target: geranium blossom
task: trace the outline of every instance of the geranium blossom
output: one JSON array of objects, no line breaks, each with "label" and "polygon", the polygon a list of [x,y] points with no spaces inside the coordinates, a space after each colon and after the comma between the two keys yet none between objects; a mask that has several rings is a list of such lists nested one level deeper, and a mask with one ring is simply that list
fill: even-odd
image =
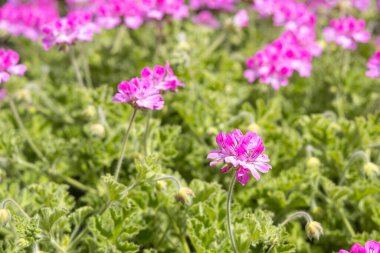
[{"label": "geranium blossom", "polygon": [[311,63],[313,56],[311,52],[300,43],[297,37],[292,32],[288,31],[281,35],[280,38],[269,44],[263,49],[259,51],[253,56],[246,61],[246,65],[247,69],[244,73],[244,75],[250,83],[252,83],[259,79],[262,83],[271,85],[276,90],[282,86],[286,86],[288,83],[288,79],[292,76],[294,71],[298,72],[300,76],[305,77],[310,76],[312,67]]},{"label": "geranium blossom", "polygon": [[248,14],[246,10],[240,10],[240,11],[236,13],[233,19],[234,24],[238,27],[247,27],[249,24],[249,18]]},{"label": "geranium blossom", "polygon": [[236,173],[237,181],[244,185],[248,182],[251,173],[256,180],[260,180],[260,176],[259,172],[266,173],[271,169],[271,166],[266,163],[270,161],[267,155],[263,154],[264,150],[264,146],[261,137],[252,132],[247,132],[244,136],[238,128],[229,133],[219,133],[216,138],[216,141],[220,149],[218,150],[212,150],[208,155],[208,159],[215,159],[210,164],[211,167],[219,163],[224,163],[227,165],[222,169],[222,173],[225,173],[234,167],[234,173]]},{"label": "geranium blossom", "polygon": [[85,12],[71,12],[65,17],[57,20],[51,24],[46,26],[43,30],[44,36],[42,42],[46,50],[47,50],[56,45],[69,45],[73,44],[77,41],[91,41],[94,34],[100,32],[99,28],[92,20],[92,14]]},{"label": "geranium blossom", "polygon": [[153,85],[153,83],[146,79],[140,78],[134,78],[129,81],[125,81],[121,82],[118,86],[118,93],[114,97],[112,101],[118,103],[127,103],[135,108],[157,110],[161,110],[164,105],[164,101],[159,89]]},{"label": "geranium blossom", "polygon": [[353,18],[355,17],[348,17],[346,18],[344,17],[339,19],[334,19],[330,21],[330,26],[324,29],[323,32],[326,41],[330,42],[334,42],[338,45],[342,46],[344,48],[354,50],[352,49],[356,49],[358,42],[363,43],[367,43],[370,39],[370,33],[367,31],[365,29],[366,24],[364,20],[358,19]]},{"label": "geranium blossom", "polygon": [[380,77],[380,51],[379,51],[374,55],[372,56],[367,64],[367,67],[368,69],[366,73],[367,76],[374,79]]},{"label": "geranium blossom", "polygon": [[184,87],[184,84],[179,80],[170,67],[168,62],[165,67],[158,65],[153,68],[153,69],[146,67],[141,71],[141,78],[134,78],[129,81],[124,81],[118,85],[118,93],[113,97],[113,102],[122,103],[130,103],[134,108],[158,110],[162,109],[164,105],[164,101],[161,92],[168,91],[176,91],[178,87]]},{"label": "geranium blossom", "polygon": [[45,1],[40,0],[38,1],[23,2],[13,1],[9,2],[4,5],[0,7],[0,29],[5,31],[14,36],[22,36],[34,41],[38,40],[42,34],[42,29],[44,25],[50,23],[58,18],[58,9],[55,1]]},{"label": "geranium blossom", "polygon": [[351,248],[349,252],[343,249],[340,250],[339,253],[380,253],[380,243],[375,241],[369,241],[367,242],[366,242],[364,247],[359,244],[355,243]]},{"label": "geranium blossom", "polygon": [[152,84],[156,88],[161,91],[168,91],[166,90],[176,91],[178,86],[179,87],[184,87],[184,84],[178,80],[178,79],[174,74],[168,62],[165,67],[157,65],[152,69],[146,67],[142,70],[141,74],[142,78],[149,80]]},{"label": "geranium blossom", "polygon": [[18,53],[12,50],[10,50],[0,49],[0,83],[4,83],[8,81],[12,75],[17,75],[22,76],[24,75],[26,70],[26,66],[21,64],[17,64],[19,63],[19,57]]}]

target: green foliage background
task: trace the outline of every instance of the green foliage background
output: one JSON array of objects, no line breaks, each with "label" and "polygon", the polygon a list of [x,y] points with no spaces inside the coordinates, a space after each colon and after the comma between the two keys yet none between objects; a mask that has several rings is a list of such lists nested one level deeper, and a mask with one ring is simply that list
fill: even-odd
[{"label": "green foliage background", "polygon": [[[281,30],[265,20],[255,20],[249,29],[239,30],[227,25],[222,30],[211,30],[184,21],[165,24],[163,42],[157,43],[156,24],[151,23],[136,31],[127,31],[123,28],[102,32],[92,43],[77,45],[75,49],[80,61],[89,60],[94,87],[85,89],[78,86],[67,53],[54,49],[44,53],[41,46],[19,38],[3,37],[2,44],[18,51],[28,70],[26,77],[13,78],[6,88],[16,101],[17,108],[30,135],[47,159],[37,157],[18,128],[6,98],[0,105],[0,199],[13,198],[31,218],[24,218],[18,209],[8,204],[12,220],[0,228],[0,252],[31,252],[35,244],[44,252],[232,252],[226,228],[226,188],[232,175],[222,175],[217,168],[210,168],[206,156],[216,145],[214,139],[218,131],[230,131],[235,128],[258,132],[263,138],[273,169],[258,182],[252,180],[244,187],[236,185],[233,206],[233,222],[240,252],[265,252],[274,244],[273,252],[336,252],[341,248],[347,248],[355,242],[361,243],[371,239],[380,239],[380,188],[379,177],[364,170],[365,161],[357,155],[365,153],[373,164],[380,164],[380,83],[365,77],[365,63],[374,50],[371,44],[361,46],[357,51],[347,52],[328,44],[322,56],[314,60],[312,78],[292,77],[289,86],[274,92],[271,87],[259,84],[248,85],[242,74],[245,59],[280,34]],[[110,176],[114,171],[121,147],[121,140],[132,110],[128,105],[114,104],[111,99],[119,82],[138,75],[142,67],[163,64],[166,60],[170,62],[176,74],[187,86],[176,93],[165,95],[165,109],[152,113],[147,149],[149,155],[145,157],[143,143],[147,113],[139,111],[130,135],[119,184]],[[325,232],[319,241],[309,240],[304,232],[304,220],[295,221],[285,227],[277,226],[289,214],[300,210],[308,211],[323,227]],[[162,175],[173,175],[194,191],[195,196],[190,206],[175,202],[176,186],[169,181],[164,189],[153,180]],[[104,111],[105,122],[98,117],[98,107]],[[104,133],[95,130],[94,124],[103,124]],[[310,164],[310,157],[318,158],[320,164]]]}]

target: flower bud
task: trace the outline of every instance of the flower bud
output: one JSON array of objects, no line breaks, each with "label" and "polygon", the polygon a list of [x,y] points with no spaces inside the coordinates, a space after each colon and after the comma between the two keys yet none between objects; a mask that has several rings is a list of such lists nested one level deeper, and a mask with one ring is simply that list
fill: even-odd
[{"label": "flower bud", "polygon": [[311,169],[312,168],[318,168],[320,165],[320,160],[317,158],[315,157],[311,157],[307,159],[306,164],[307,168]]},{"label": "flower bud", "polygon": [[91,126],[90,124],[89,130],[90,134],[95,137],[104,138],[105,134],[105,129],[103,125],[99,124],[92,124]]},{"label": "flower bud", "polygon": [[175,197],[177,201],[181,202],[185,204],[190,205],[193,197],[196,195],[194,193],[190,188],[186,187],[181,187],[179,191],[178,192]]},{"label": "flower bud", "polygon": [[260,134],[262,129],[261,128],[259,125],[255,123],[251,123],[248,127],[248,130],[255,133]]},{"label": "flower bud", "polygon": [[167,187],[167,185],[165,181],[161,180],[159,181],[157,181],[156,186],[157,189],[160,190],[165,190]]},{"label": "flower bud", "polygon": [[310,221],[312,222],[307,223],[306,228],[306,233],[309,238],[310,239],[314,239],[319,240],[320,236],[323,235],[323,229],[320,223],[315,221]]},{"label": "flower bud", "polygon": [[367,162],[364,166],[364,171],[366,175],[370,178],[375,177],[380,174],[380,170],[378,166],[375,164],[371,162]]},{"label": "flower bud", "polygon": [[87,106],[83,112],[84,116],[90,119],[93,119],[96,115],[97,114],[96,109],[94,106],[90,105],[91,106]]},{"label": "flower bud", "polygon": [[8,210],[4,208],[1,208],[0,211],[0,225],[4,225],[9,221],[11,216]]}]

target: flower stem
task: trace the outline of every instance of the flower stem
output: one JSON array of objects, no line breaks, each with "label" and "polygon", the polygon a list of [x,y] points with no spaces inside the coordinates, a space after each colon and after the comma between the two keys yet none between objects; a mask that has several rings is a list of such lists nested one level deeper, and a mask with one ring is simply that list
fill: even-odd
[{"label": "flower stem", "polygon": [[117,182],[119,175],[120,171],[125,154],[127,142],[130,130],[135,118],[137,112],[137,108],[136,110],[135,108],[130,119],[128,127],[123,140],[122,149],[117,165],[116,170],[114,176]]},{"label": "flower stem", "polygon": [[151,110],[150,112],[149,110],[148,115],[146,121],[145,131],[144,136],[144,153],[146,157],[148,154],[148,150],[147,145],[148,145],[147,141],[148,143],[149,129],[150,125],[150,121],[152,114]]},{"label": "flower stem", "polygon": [[351,237],[354,237],[355,235],[354,229],[352,227],[345,214],[343,210],[341,210],[343,209],[339,210],[339,212],[347,229]]},{"label": "flower stem", "polygon": [[297,218],[302,217],[306,219],[307,223],[309,223],[313,221],[312,217],[306,212],[304,211],[298,211],[288,216],[279,226],[284,226],[290,222],[291,221]]},{"label": "flower stem", "polygon": [[236,175],[234,172],[234,175],[231,180],[229,187],[227,203],[227,222],[229,234],[233,250],[236,253],[238,252],[232,226],[231,219],[231,204],[233,189],[236,182]]},{"label": "flower stem", "polygon": [[88,55],[83,56],[85,57],[84,64],[83,68],[84,68],[85,77],[87,84],[90,88],[93,88],[93,84],[92,80],[91,73],[88,60]]},{"label": "flower stem", "polygon": [[153,181],[169,180],[171,180],[175,182],[177,186],[178,190],[180,190],[182,186],[180,182],[176,177],[172,176],[165,176],[158,178]]},{"label": "flower stem", "polygon": [[363,151],[359,150],[359,151],[354,152],[349,159],[346,165],[343,170],[343,175],[342,173],[341,179],[339,183],[339,185],[341,185],[345,182],[347,173],[350,165],[357,159],[360,158],[365,162],[369,162],[369,159],[367,154]]},{"label": "flower stem", "polygon": [[81,87],[85,87],[82,76],[78,63],[76,58],[75,53],[73,48],[72,48],[68,51],[70,51],[70,59],[72,63],[77,79],[77,80]]},{"label": "flower stem", "polygon": [[34,143],[24,125],[18,112],[12,96],[9,96],[9,102],[12,113],[15,119],[17,124],[28,143],[34,152],[40,159],[45,161],[46,159],[42,153],[37,147]]},{"label": "flower stem", "polygon": [[5,207],[9,204],[13,204],[22,214],[25,218],[30,219],[30,217],[16,201],[10,198],[5,199],[0,205],[0,208],[7,208]]}]

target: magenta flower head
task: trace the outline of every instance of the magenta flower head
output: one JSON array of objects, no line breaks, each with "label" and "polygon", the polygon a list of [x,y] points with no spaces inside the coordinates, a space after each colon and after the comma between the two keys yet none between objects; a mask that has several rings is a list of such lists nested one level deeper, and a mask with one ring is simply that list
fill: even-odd
[{"label": "magenta flower head", "polygon": [[342,249],[338,252],[341,253],[380,253],[380,243],[376,241],[369,241],[367,242],[366,242],[364,247],[363,247],[359,244],[355,243],[351,248],[349,252],[345,250]]},{"label": "magenta flower head", "polygon": [[323,32],[325,38],[327,42],[334,42],[338,45],[342,46],[344,48],[353,50],[356,49],[358,42],[363,43],[367,43],[370,39],[370,33],[367,31],[365,29],[366,24],[364,20],[358,19],[353,18],[355,17],[348,17],[346,18],[345,17],[338,19],[334,19],[330,21],[330,26],[324,29]]},{"label": "magenta flower head", "polygon": [[18,53],[12,50],[6,50],[1,48],[0,51],[0,83],[4,83],[8,81],[12,75],[17,75],[22,76],[24,75],[26,70],[26,66],[21,64],[17,64],[19,63],[19,57]]},{"label": "magenta flower head", "polygon": [[121,82],[118,86],[118,92],[111,101],[118,103],[129,103],[132,107],[142,109],[161,110],[164,105],[164,101],[159,89],[153,85],[154,84],[147,79],[141,78],[134,78],[129,81],[125,81]]},{"label": "magenta flower head", "polygon": [[373,79],[378,78],[380,77],[380,51],[379,51],[375,53],[376,54],[372,56],[367,64],[367,69],[366,76],[367,76]]},{"label": "magenta flower head", "polygon": [[169,62],[168,64],[167,62],[165,67],[158,65],[151,69],[147,67],[144,68],[141,73],[142,78],[150,81],[154,87],[161,91],[165,91],[169,90],[172,91],[176,91],[178,86],[179,87],[184,87],[184,84],[178,80],[174,73],[170,67]]},{"label": "magenta flower head", "polygon": [[249,174],[252,174],[256,180],[260,180],[260,176],[259,172],[266,173],[273,167],[266,163],[270,161],[267,155],[263,154],[264,150],[264,146],[261,137],[252,132],[247,132],[244,136],[238,128],[229,133],[219,133],[216,138],[216,142],[220,148],[219,150],[213,150],[209,153],[207,158],[215,160],[210,163],[210,167],[222,162],[227,165],[222,169],[222,173],[225,173],[231,169],[235,170],[237,181],[244,185],[248,182],[250,178]]}]

